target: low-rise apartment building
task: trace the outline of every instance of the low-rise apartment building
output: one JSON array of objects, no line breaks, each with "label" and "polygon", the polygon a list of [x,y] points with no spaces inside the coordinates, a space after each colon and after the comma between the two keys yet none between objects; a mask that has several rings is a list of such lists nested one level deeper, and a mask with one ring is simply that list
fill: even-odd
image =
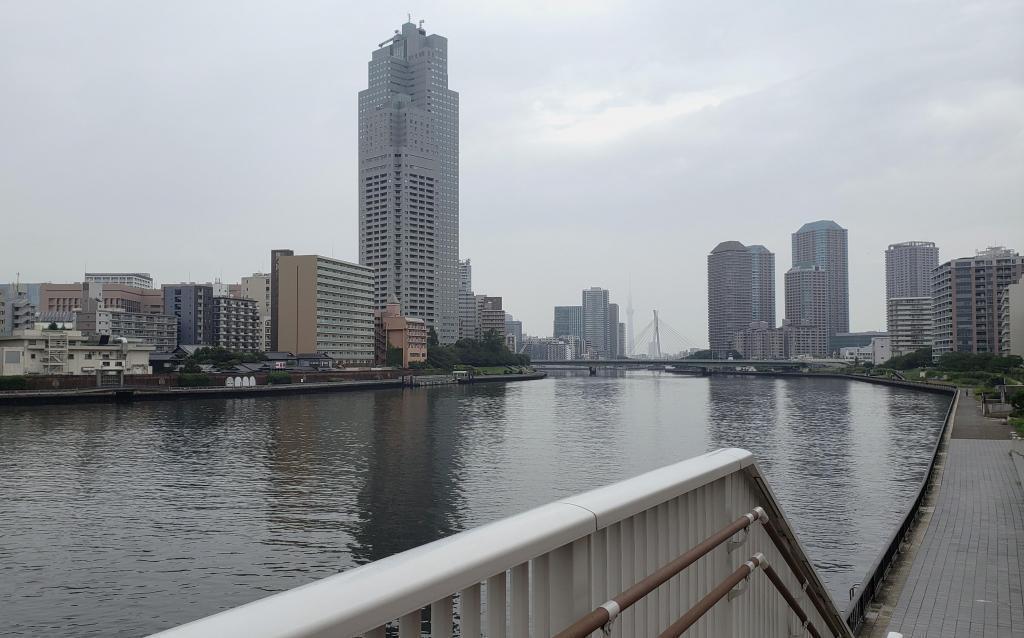
[{"label": "low-rise apartment building", "polygon": [[103,343],[101,338],[88,336],[77,330],[48,330],[43,323],[34,328],[15,330],[13,335],[0,337],[0,376],[17,375],[40,375],[151,374],[152,370],[149,364],[149,355],[153,350],[153,346],[122,340]]},{"label": "low-rise apartment building", "polygon": [[258,301],[251,299],[220,296],[213,298],[213,316],[214,345],[234,351],[245,352],[256,352],[261,350],[263,343],[262,324],[259,317]]},{"label": "low-rise apartment building", "polygon": [[377,364],[382,365],[390,364],[387,358],[388,348],[399,348],[402,352],[401,368],[409,368],[412,363],[424,363],[427,358],[427,348],[428,330],[424,321],[419,318],[401,316],[399,303],[393,298],[384,309],[375,312],[375,359]]},{"label": "low-rise apartment building", "polygon": [[122,273],[84,273],[84,281],[87,283],[114,284],[143,289],[153,289],[154,281],[152,276],[148,273]]}]

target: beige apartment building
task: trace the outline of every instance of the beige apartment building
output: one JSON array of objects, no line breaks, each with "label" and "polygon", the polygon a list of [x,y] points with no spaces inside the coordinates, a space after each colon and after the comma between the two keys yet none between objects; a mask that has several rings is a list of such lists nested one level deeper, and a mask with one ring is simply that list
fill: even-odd
[{"label": "beige apartment building", "polygon": [[376,364],[387,365],[387,348],[400,348],[403,354],[402,367],[409,368],[412,363],[426,362],[428,330],[424,321],[419,318],[402,316],[397,299],[393,297],[383,310],[378,310],[375,314],[376,336]]},{"label": "beige apartment building", "polygon": [[260,350],[265,352],[271,350],[271,275],[267,273],[254,273],[250,276],[241,278],[241,298],[256,300],[259,317],[259,324],[258,329],[260,336]]},{"label": "beige apartment building", "polygon": [[325,353],[340,362],[353,365],[371,365],[374,360],[374,272],[372,268],[318,255],[282,255],[277,256],[275,267],[276,291],[271,291],[276,298],[274,322],[278,350],[296,353]]},{"label": "beige apartment building", "polygon": [[489,332],[494,331],[496,335],[504,340],[505,334],[505,313],[502,307],[502,298],[483,295],[476,295],[478,326],[476,333],[476,338],[482,340]]},{"label": "beige apartment building", "polygon": [[129,312],[152,314],[162,314],[164,310],[163,291],[156,289],[146,289],[120,284],[87,283],[40,284],[38,310],[42,313],[65,312],[75,312],[83,307],[83,300],[91,298],[100,299],[106,308],[123,310]]}]

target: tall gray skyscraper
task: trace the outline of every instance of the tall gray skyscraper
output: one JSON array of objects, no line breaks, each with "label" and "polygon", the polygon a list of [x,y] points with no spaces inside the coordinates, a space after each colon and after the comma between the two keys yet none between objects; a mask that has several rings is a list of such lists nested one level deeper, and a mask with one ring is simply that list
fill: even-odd
[{"label": "tall gray skyscraper", "polygon": [[584,335],[583,322],[583,310],[582,306],[554,306],[553,337],[573,336],[582,340]]},{"label": "tall gray skyscraper", "polygon": [[[829,339],[837,333],[849,332],[849,290],[847,230],[830,220],[822,220],[804,224],[792,237],[792,265],[804,267],[808,265],[820,266],[825,272],[827,288],[828,312],[826,328]],[[789,310],[787,301],[787,319]]]},{"label": "tall gray skyscraper", "polygon": [[392,294],[400,301],[403,314],[421,318],[435,329],[442,343],[456,342],[459,334],[458,269],[459,233],[459,95],[448,88],[447,63],[447,38],[434,34],[428,36],[422,26],[407,22],[373,52],[369,63],[368,88],[359,93],[359,199],[360,263],[375,269],[375,306],[383,308]]},{"label": "tall gray skyscraper", "polygon": [[609,348],[609,291],[598,287],[592,287],[582,291],[582,305],[584,337],[590,344],[597,356],[602,358],[613,356],[613,352]]},{"label": "tall gray skyscraper", "polygon": [[775,294],[775,255],[762,245],[754,245],[746,247],[751,257],[751,322],[766,322],[770,328],[775,326],[776,303]]},{"label": "tall gray skyscraper", "polygon": [[752,320],[752,277],[751,254],[747,247],[737,241],[726,241],[717,245],[708,256],[708,330],[710,347],[713,357],[725,358],[731,349],[734,336],[748,327]]},{"label": "tall gray skyscraper", "polygon": [[932,272],[938,265],[939,250],[933,242],[911,241],[890,245],[885,253],[886,277],[886,299],[909,297],[927,297],[931,295]]},{"label": "tall gray skyscraper", "polygon": [[607,357],[618,357],[621,347],[619,340],[619,305],[615,303],[608,303],[608,320],[607,329],[608,333],[607,342]]}]

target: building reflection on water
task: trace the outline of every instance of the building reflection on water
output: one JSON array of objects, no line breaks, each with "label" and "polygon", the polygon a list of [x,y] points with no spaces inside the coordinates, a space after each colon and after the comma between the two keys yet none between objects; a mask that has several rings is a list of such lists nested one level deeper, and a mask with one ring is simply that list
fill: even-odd
[{"label": "building reflection on water", "polygon": [[292,396],[141,403],[127,406],[58,406],[0,409],[0,597],[0,634],[50,635],[72,626],[94,635],[147,634],[420,545],[464,529],[720,447],[735,446],[752,450],[827,586],[838,600],[861,578],[916,489],[947,405],[945,397],[827,379],[692,378],[651,371],[602,371],[594,378],[582,372],[531,382]]}]

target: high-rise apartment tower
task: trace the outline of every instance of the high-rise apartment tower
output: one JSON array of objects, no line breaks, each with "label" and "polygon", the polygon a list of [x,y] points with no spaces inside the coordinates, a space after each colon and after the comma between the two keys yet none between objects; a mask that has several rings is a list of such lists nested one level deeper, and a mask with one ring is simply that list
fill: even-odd
[{"label": "high-rise apartment tower", "polygon": [[713,356],[717,358],[726,357],[738,332],[745,331],[752,322],[765,322],[771,327],[775,327],[775,255],[762,245],[745,246],[737,241],[725,241],[716,246],[708,256],[708,319],[709,341]]},{"label": "high-rise apartment tower", "polygon": [[985,353],[998,354],[1004,352],[999,315],[1000,301],[1010,285],[1021,281],[1024,270],[1024,259],[1015,251],[1000,247],[991,247],[971,257],[956,259],[940,264],[932,273],[933,316],[933,357],[937,359],[948,352]]},{"label": "high-rise apartment tower", "polygon": [[710,349],[714,358],[725,358],[731,348],[735,335],[749,326],[752,314],[751,293],[751,255],[745,246],[737,241],[726,241],[717,245],[708,256],[708,329]]},{"label": "high-rise apartment tower", "polygon": [[886,299],[909,297],[930,297],[932,272],[938,264],[939,250],[933,242],[911,241],[890,245],[885,253],[886,279]]},{"label": "high-rise apartment tower", "polygon": [[893,356],[901,356],[919,349],[931,347],[933,318],[931,292],[932,272],[938,265],[939,250],[933,242],[912,241],[889,245],[885,253],[886,285],[887,330],[891,338],[891,348]]},{"label": "high-rise apartment tower", "polygon": [[448,88],[446,39],[408,21],[373,52],[369,63],[368,88],[359,93],[359,262],[375,271],[375,307],[383,308],[393,294],[399,301],[403,315],[422,318],[444,344],[454,342],[459,337],[458,264],[459,238],[459,95]]},{"label": "high-rise apartment tower", "polygon": [[826,321],[826,330],[829,338],[838,333],[849,332],[849,290],[847,230],[830,220],[823,220],[804,224],[797,232],[792,234],[792,266],[814,265],[824,269],[826,278],[826,291],[828,302],[828,313]]}]

